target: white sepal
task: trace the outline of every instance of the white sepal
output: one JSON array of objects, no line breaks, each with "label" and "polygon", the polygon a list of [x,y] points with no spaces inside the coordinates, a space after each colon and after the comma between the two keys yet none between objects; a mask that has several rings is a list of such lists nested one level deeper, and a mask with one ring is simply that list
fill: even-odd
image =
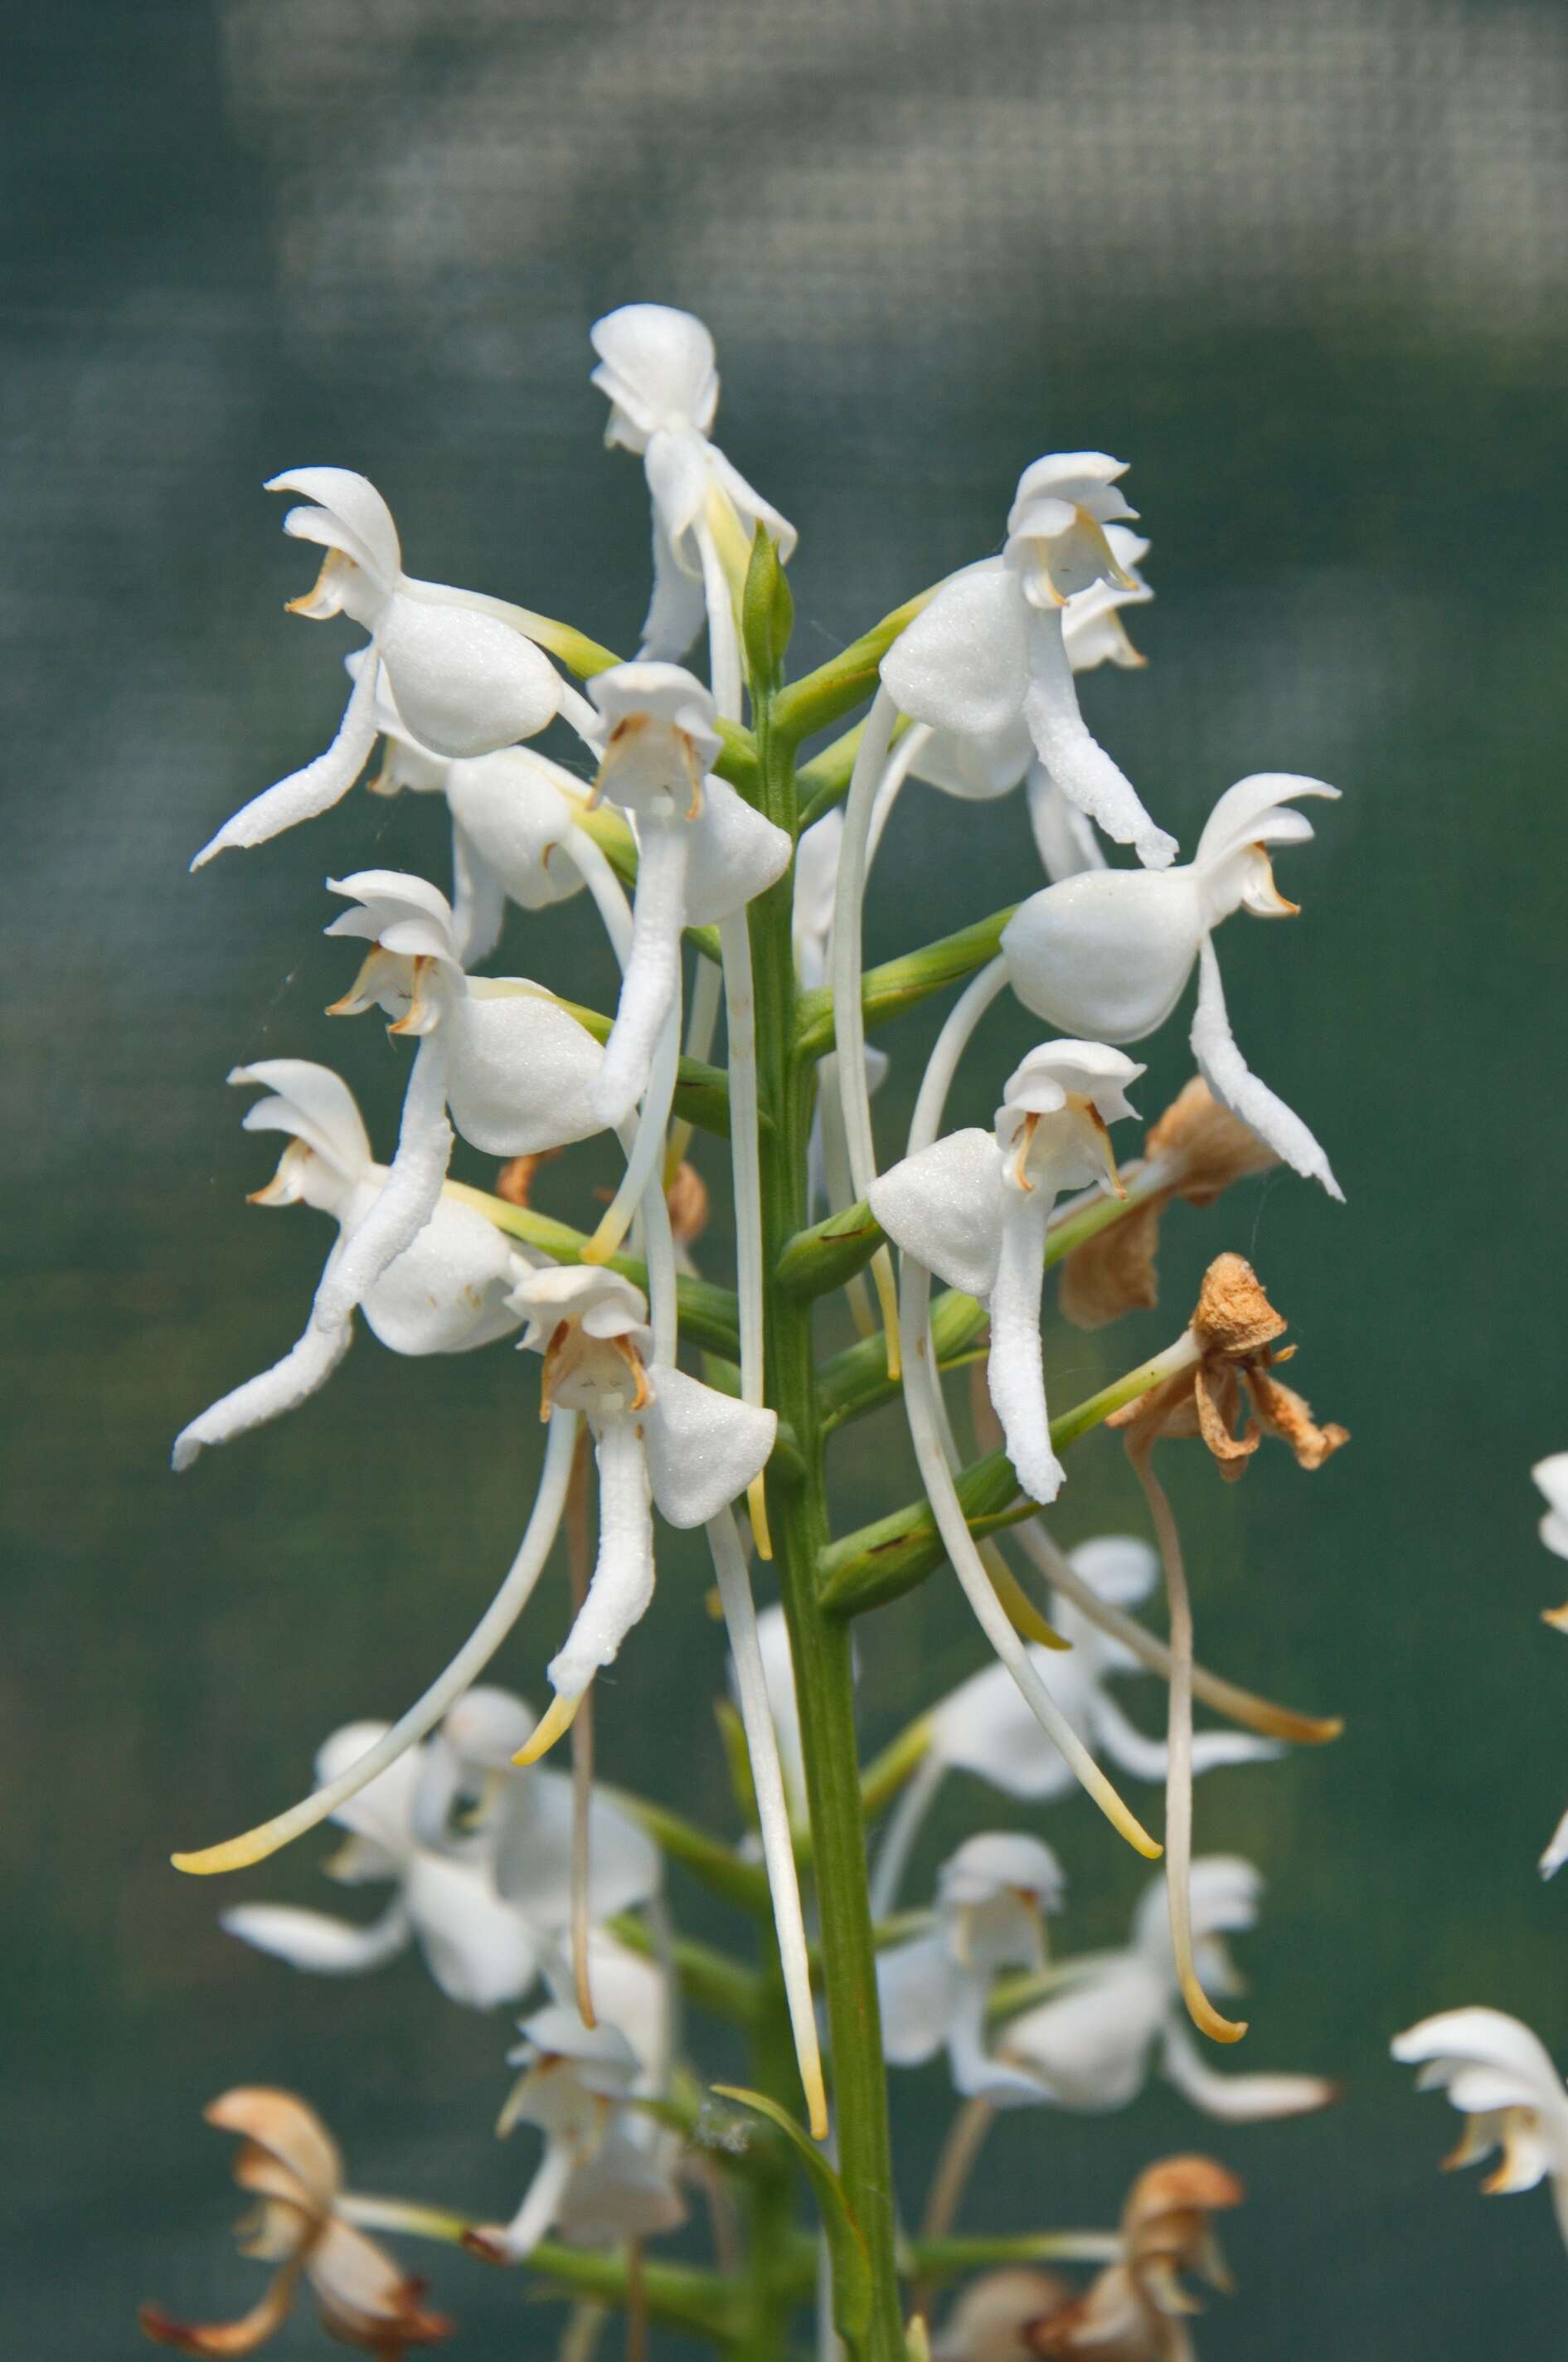
[{"label": "white sepal", "polygon": [[949,1284],[986,1301],[995,1286],[1003,1216],[1002,1156],[991,1133],[968,1128],[951,1134],[890,1168],[873,1182],[868,1200],[879,1224],[901,1249]]},{"label": "white sepal", "polygon": [[656,1364],[648,1373],[653,1400],[640,1416],[652,1494],[662,1516],[677,1529],[690,1529],[705,1523],[743,1494],[766,1465],[777,1439],[777,1412],[752,1406],[707,1385],[672,1367]]},{"label": "white sepal", "polygon": [[1025,1007],[1066,1032],[1108,1043],[1135,1042],[1157,1029],[1173,1012],[1185,988],[1204,931],[1199,891],[1189,869],[1168,873],[1103,869],[1086,870],[1039,891],[1021,905],[1001,933],[1000,948],[1013,989]]},{"label": "white sepal", "polygon": [[949,579],[900,635],[881,663],[880,679],[902,712],[912,720],[966,739],[990,739],[1015,723],[1022,711],[1028,664],[1027,619],[1011,570],[999,558],[979,563]]}]

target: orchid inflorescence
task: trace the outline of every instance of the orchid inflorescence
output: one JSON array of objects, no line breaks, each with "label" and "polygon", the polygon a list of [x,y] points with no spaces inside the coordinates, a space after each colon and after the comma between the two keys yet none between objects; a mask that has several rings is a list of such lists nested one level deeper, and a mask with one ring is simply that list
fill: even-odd
[{"label": "orchid inflorescence", "polygon": [[[177,1469],[305,1404],[344,1361],[358,1321],[403,1356],[518,1346],[510,1385],[546,1424],[541,1475],[514,1556],[468,1639],[395,1720],[349,1721],[324,1743],[308,1794],[241,1836],[174,1859],[195,1874],[246,1869],[329,1819],[347,1834],[325,1871],[386,1893],[368,1920],[254,1897],[225,1911],[227,1932],[302,1972],[351,1977],[415,1949],[451,2002],[526,2012],[498,2129],[542,2136],[512,2217],[350,2191],[334,2141],[301,2100],[242,2087],[208,2112],[244,2142],[236,2175],[262,2202],[248,2247],[277,2268],[250,2313],[210,2325],[145,2309],[148,2334],[189,2352],[241,2354],[262,2343],[307,2285],[336,2337],[391,2358],[447,2333],[374,2234],[445,2240],[578,2298],[574,2354],[607,2305],[764,2356],[816,2290],[823,2356],[977,2352],[982,2316],[1037,2354],[1189,2355],[1186,2276],[1225,2285],[1208,2220],[1242,2194],[1230,2168],[1200,2156],[1151,2164],[1114,2230],[1042,2232],[1033,2257],[1102,2267],[1083,2290],[1012,2263],[926,2329],[936,2287],[1010,2246],[948,2236],[985,2130],[999,2112],[1121,2109],[1154,2072],[1227,2126],[1322,2107],[1334,2088],[1317,2074],[1216,2071],[1198,2039],[1242,2034],[1215,2005],[1238,1984],[1223,1939],[1254,1923],[1263,1878],[1235,1856],[1193,1852],[1193,1778],[1333,1738],[1340,1725],[1273,1704],[1198,1662],[1179,1531],[1152,1460],[1164,1438],[1198,1439],[1230,1481],[1271,1435],[1316,1470],[1347,1440],[1276,1376],[1285,1323],[1240,1255],[1213,1253],[1196,1311],[1165,1349],[1067,1410],[1047,1400],[1043,1318],[1051,1265],[1066,1319],[1096,1328],[1154,1303],[1160,1217],[1279,1164],[1341,1194],[1317,1138],[1245,1062],[1231,1028],[1214,937],[1232,915],[1287,916],[1269,853],[1307,843],[1322,781],[1267,772],[1220,794],[1188,863],[1083,720],[1077,675],[1140,664],[1127,619],[1151,594],[1120,460],[1079,450],[1024,468],[998,554],[966,564],[804,678],[786,679],[795,531],[713,441],[720,383],[709,332],[688,313],[634,304],[591,331],[611,443],[643,459],[653,517],[653,595],[632,661],[541,612],[408,574],[392,510],[363,476],[328,466],[284,471],[285,532],[325,553],[297,614],[359,624],[344,719],[327,751],[243,805],[195,858],[256,846],[340,802],[383,747],[370,791],[444,797],[452,824],[450,883],[375,867],[326,882],[359,959],[329,1014],[381,1013],[410,1062],[395,1145],[383,1164],[341,1077],[293,1056],[237,1066],[248,1128],[283,1134],[282,1162],[252,1202],[327,1212],[337,1230],[295,1341],[182,1429]],[[594,1777],[594,1689],[654,1607],[664,1526],[704,1533],[731,1655],[721,1719],[742,1832],[718,1836]],[[913,782],[977,803],[1022,789],[1046,880],[1015,907],[874,971],[863,967],[863,909],[872,862]],[[946,1560],[989,1646],[986,1660],[867,1764],[856,1749],[854,1622]],[[922,1496],[854,1534],[833,1534],[823,1473],[832,1436],[901,1393]],[[1118,1948],[1061,1949],[1091,1835],[1060,1809],[1083,1792],[1156,1871]],[[920,2226],[899,2220],[886,2071],[943,2058],[959,2107]],[[1064,1547],[1049,1523],[1079,1437],[1119,1425],[1150,1529]],[[962,986],[918,1083],[902,1154],[879,1152],[870,1101],[887,1062],[866,1034],[950,985]],[[622,975],[613,1015],[583,1008],[538,974],[529,915],[578,897]],[[1127,1053],[1170,1021],[1196,973],[1192,1080],[1120,1171],[1113,1144],[1145,1069]],[[551,1694],[542,1715],[484,1678],[561,1543],[572,1572],[573,1614],[529,1660]],[[605,1134],[621,1148],[619,1184],[578,1228],[530,1202],[544,1160]],[[704,1272],[705,1183],[686,1153],[696,1131],[728,1139],[734,1269]],[[980,1782],[1000,1817],[914,1875],[938,1786]],[[695,2009],[732,2020],[753,2047],[753,2084],[704,2090],[690,2061]],[[754,1923],[754,1959],[679,1933],[676,1867]],[[1009,991],[1044,1032],[1010,1072],[986,1066],[978,1029]],[[950,1130],[945,1110],[961,1067],[994,1094],[990,1126]],[[1144,1727],[1119,1693],[1135,1676],[1165,1688],[1164,1729]],[[712,2253],[670,2263],[646,2246],[698,2218]],[[1164,1848],[1114,1783],[1164,1788]],[[797,2165],[821,2213],[818,2250],[792,2224]],[[452,1172],[462,1150],[506,1162],[489,1188]],[[1135,1613],[1164,1582],[1168,1638]],[[769,1562],[780,1600],[757,1613],[752,1578]],[[690,1595],[657,1610],[692,1646]],[[1237,1727],[1194,1728],[1195,1700]],[[569,1772],[542,1760],[569,1732]]]}]

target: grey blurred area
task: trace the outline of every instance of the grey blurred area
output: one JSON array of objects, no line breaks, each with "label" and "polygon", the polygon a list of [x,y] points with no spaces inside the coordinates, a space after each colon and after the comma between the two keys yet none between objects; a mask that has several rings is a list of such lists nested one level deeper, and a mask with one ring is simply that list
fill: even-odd
[{"label": "grey blurred area", "polygon": [[[1323,2118],[1227,2129],[1165,2092],[1099,2120],[1029,2110],[1008,2119],[974,2184],[965,2226],[1022,2230],[1108,2220],[1150,2157],[1207,2149],[1246,2181],[1250,2202],[1228,2232],[1240,2286],[1198,2328],[1204,2362],[1320,2355],[1529,2361],[1562,2353],[1568,2273],[1539,2194],[1487,2204],[1435,2169],[1456,2127],[1386,2062],[1387,2038],[1412,2017],[1473,1999],[1527,2017],[1568,2061],[1568,1892],[1539,1886],[1532,1863],[1568,1796],[1568,1654],[1537,1618],[1562,1589],[1534,1535],[1530,1462],[1567,1442],[1563,881],[1568,14],[1526,0],[79,0],[6,21],[0,469],[8,989],[4,997],[6,1647],[0,1673],[6,2348],[36,2358],[138,2350],[133,2308],[154,2295],[177,2311],[237,2313],[255,2268],[234,2256],[225,2147],[201,2104],[236,2081],[284,2082],[323,2107],[358,2182],[490,2212],[511,2209],[532,2163],[531,2135],[493,2138],[506,2018],[465,2014],[406,1963],[356,1982],[307,1981],[244,1951],[216,1928],[221,1902],[320,1898],[320,1842],[232,1882],[221,1897],[166,1865],[288,1799],[338,1723],[397,1710],[465,1632],[507,1560],[530,1498],[538,1445],[533,1382],[504,1347],[444,1363],[399,1362],[362,1339],[329,1392],[175,1483],[175,1429],[293,1336],[326,1245],[316,1217],[247,1209],[271,1166],[223,1085],[231,1065],[280,1054],[338,1063],[381,1142],[403,1070],[376,1027],[320,1013],[345,987],[322,881],[374,860],[447,881],[438,815],[355,793],[333,815],[192,879],[196,845],[249,794],[326,745],[342,703],[342,628],[281,613],[309,563],[260,480],[283,467],[359,468],[395,508],[411,568],[495,590],[631,647],[647,591],[647,519],[639,469],[602,452],[587,326],[602,309],[651,297],[697,309],[716,332],[733,458],[801,527],[794,661],[801,668],[996,542],[1019,469],[1046,448],[1105,447],[1131,460],[1158,597],[1136,620],[1147,670],[1087,684],[1092,723],[1189,847],[1215,794],[1254,769],[1313,772],[1343,787],[1318,842],[1281,865],[1305,916],[1288,928],[1229,927],[1220,944],[1242,1047],[1332,1154],[1342,1209],[1286,1177],[1166,1226],[1162,1309],[1091,1338],[1052,1329],[1056,1399],[1070,1401],[1179,1325],[1205,1261],[1233,1245],[1254,1260],[1300,1346],[1307,1393],[1354,1443],[1318,1477],[1263,1453],[1231,1491],[1171,1447],[1204,1655],[1293,1704],[1344,1713],[1337,1749],[1206,1780],[1198,1841],[1252,1856],[1270,1882],[1264,1923],[1242,1945],[1252,2025],[1240,2063],[1342,2077],[1343,2103]],[[728,1813],[718,1735],[700,1705],[723,1683],[705,1573],[690,1548],[662,1561],[661,1595],[604,1685],[600,1749],[608,1772],[690,1812]],[[889,834],[867,923],[874,957],[1011,901],[1038,877],[1023,819],[912,790]],[[981,1659],[952,1587],[939,1575],[863,1635],[868,1751]],[[562,2317],[515,2279],[433,2249],[436,2300],[464,2323],[461,2352],[483,2360],[554,2352]],[[1072,1879],[1060,1950],[1117,1941],[1139,1888],[1137,1867],[1080,1800],[1041,1816]],[[513,915],[502,963],[602,1002],[613,989],[577,912]],[[1081,1446],[1058,1527],[1066,1540],[1139,1525],[1142,1510],[1114,1442]],[[917,2213],[952,2102],[938,2070],[899,2075],[900,2202]],[[895,1413],[835,1469],[844,1527],[912,1489]],[[1029,1032],[999,1015],[966,1071],[955,1114],[983,1121]],[[566,1605],[557,1574],[497,1671],[535,1696]],[[954,1781],[916,1874],[972,1827],[1020,1816]],[[604,1175],[591,1154],[562,1160],[543,1187],[551,1210],[580,1215]],[[935,1018],[896,1035],[889,1143]],[[1185,1073],[1179,1026],[1149,1050],[1151,1117]],[[681,1923],[720,1940],[748,1939],[678,1886]],[[322,2350],[303,2317],[281,2356]]]}]

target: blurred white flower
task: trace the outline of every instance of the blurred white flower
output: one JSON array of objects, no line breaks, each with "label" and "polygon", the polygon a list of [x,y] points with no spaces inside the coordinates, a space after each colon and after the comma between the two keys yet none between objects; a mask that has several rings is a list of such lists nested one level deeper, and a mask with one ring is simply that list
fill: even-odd
[{"label": "blurred white flower", "polygon": [[886,2057],[896,2066],[921,2064],[946,2047],[955,2088],[962,2095],[1006,2106],[1039,2097],[1030,2079],[986,2050],[985,2031],[988,2001],[996,1978],[1007,1969],[1038,1969],[1044,1960],[1043,1914],[1059,1907],[1066,1885],[1060,1865],[1050,1847],[1024,1834],[984,1833],[966,1840],[939,1871],[933,1931],[878,1954],[878,1981]]},{"label": "blurred white flower", "polygon": [[[1021,1803],[1050,1802],[1077,1792],[1076,1776],[1041,1726],[1005,1664],[993,1661],[947,1693],[928,1716],[929,1746],[889,1821],[876,1863],[872,1890],[874,1918],[892,1911],[908,1857],[943,1781],[950,1771],[966,1771]],[[1085,1745],[1137,1778],[1163,1782],[1169,1766],[1165,1738],[1145,1735],[1131,1722],[1107,1685],[1110,1678],[1148,1671],[1122,1642],[1100,1630],[1062,1594],[1052,1592],[1044,1605],[1045,1618],[1071,1647],[1063,1653],[1031,1643],[1030,1654],[1061,1712]],[[1085,1541],[1069,1553],[1071,1566],[1101,1599],[1116,1608],[1130,1608],[1149,1596],[1159,1576],[1159,1558],[1148,1543],[1132,1536],[1106,1536]],[[1233,1730],[1198,1733],[1193,1741],[1193,1772],[1240,1762],[1270,1760],[1281,1751],[1275,1742]]]},{"label": "blurred white flower", "polygon": [[1211,937],[1213,929],[1238,909],[1264,918],[1294,915],[1297,907],[1278,895],[1266,849],[1310,840],[1312,825],[1289,805],[1302,797],[1338,798],[1338,789],[1295,775],[1267,774],[1243,778],[1220,798],[1205,827],[1193,863],[1155,875],[1135,870],[1089,870],[1043,889],[1020,906],[1001,934],[1001,953],[1010,983],[1025,1008],[1065,1031],[1117,1043],[1137,1042],[1155,1031],[1172,1015],[1196,961],[1200,976],[1190,1043],[1200,1072],[1215,1098],[1261,1136],[1291,1167],[1342,1197],[1323,1151],[1303,1121],[1246,1068],[1231,1032]]},{"label": "blurred white flower", "polygon": [[[1075,2110],[1095,2112],[1122,2107],[1143,2087],[1157,2051],[1158,2070],[1202,2112],[1221,2121],[1242,2122],[1292,2115],[1323,2107],[1336,2097],[1336,2086],[1322,2078],[1295,2074],[1222,2075],[1209,2068],[1188,2030],[1170,1940],[1165,1884],[1163,1877],[1149,1886],[1138,1905],[1128,1948],[1090,1959],[1066,1990],[1009,2020],[997,2037],[997,2052],[1034,2081],[1038,2098]],[[1201,1857],[1191,1865],[1191,1906],[1197,1967],[1207,1992],[1234,1992],[1241,1983],[1222,1937],[1253,1926],[1264,1882],[1253,1865],[1231,1856]]]}]

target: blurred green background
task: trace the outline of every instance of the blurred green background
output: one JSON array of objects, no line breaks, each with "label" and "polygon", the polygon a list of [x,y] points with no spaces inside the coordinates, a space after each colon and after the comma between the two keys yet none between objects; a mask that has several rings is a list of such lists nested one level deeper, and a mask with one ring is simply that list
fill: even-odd
[{"label": "blurred green background", "polygon": [[[1568,1653],[1536,1612],[1564,1586],[1536,1542],[1529,1464],[1567,1440],[1561,753],[1568,568],[1553,523],[1567,490],[1568,13],[1498,0],[81,0],[13,13],[1,103],[6,358],[0,376],[8,989],[4,999],[7,1641],[1,1849],[10,2348],[37,2361],[140,2351],[131,2307],[144,2294],[187,2312],[237,2311],[256,2284],[228,2249],[227,2147],[197,2120],[235,2081],[281,2080],[316,2098],[348,2145],[356,2180],[509,2210],[533,2159],[491,2133],[509,2022],[464,2014],[406,1963],[352,1983],[291,1977],[216,1931],[213,1887],[179,1881],[171,1846],[226,1834],[298,1791],[315,1742],[337,1723],[395,1711],[466,1629],[511,1552],[537,1453],[534,1379],[504,1349],[447,1363],[401,1363],[364,1337],[327,1395],[176,1484],[166,1468],[174,1430],[295,1334],[324,1250],[324,1225],[242,1205],[271,1169],[222,1080],[230,1064],[279,1054],[341,1064],[385,1141],[403,1069],[375,1027],[320,1016],[348,971],[321,881],[370,860],[446,880],[440,814],[353,795],[333,816],[197,878],[184,866],[213,827],[325,743],[343,700],[339,630],[283,618],[309,567],[259,482],[304,462],[366,470],[394,505],[412,567],[567,615],[630,647],[646,595],[640,470],[603,456],[585,330],[611,304],[642,296],[690,305],[713,327],[725,379],[721,437],[738,465],[800,524],[796,661],[814,663],[922,584],[996,543],[1020,467],[1043,449],[1096,446],[1130,458],[1158,600],[1137,618],[1143,676],[1096,678],[1090,721],[1189,847],[1214,795],[1259,768],[1316,773],[1345,790],[1280,873],[1306,915],[1292,928],[1226,930],[1222,963],[1236,1028],[1329,1147],[1350,1203],[1340,1209],[1286,1176],[1166,1225],[1165,1308],[1093,1340],[1054,1335],[1054,1399],[1066,1401],[1165,1339],[1222,1245],[1254,1259],[1301,1346],[1300,1382],[1355,1442],[1309,1480],[1279,1451],[1230,1492],[1174,1450],[1171,1483],[1188,1518],[1202,1653],[1233,1678],[1351,1720],[1339,1748],[1199,1789],[1199,1843],[1249,1853],[1271,1882],[1265,1917],[1240,1949],[1253,1979],[1246,2061],[1343,2076],[1345,2103],[1307,2122],[1226,2131],[1164,2092],[1099,2122],[1034,2111],[1010,2121],[977,2181],[966,2221],[1019,2229],[1108,2219],[1138,2166],[1172,2147],[1202,2147],[1245,2178],[1252,2202],[1227,2234],[1241,2295],[1203,2325],[1205,2358],[1561,2354],[1568,2272],[1540,2196],[1489,2205],[1435,2171],[1458,2130],[1386,2059],[1395,2028],[1472,2000],[1510,2009],[1568,2059],[1568,1893],[1532,1867],[1568,1793]],[[604,1689],[600,1750],[611,1776],[722,1812],[723,1760],[700,1701],[723,1682],[690,1549],[670,1548],[657,1607]],[[1036,875],[1021,807],[974,811],[911,791],[878,868],[874,957],[1012,900]],[[868,1749],[982,1651],[950,1584],[939,1578],[862,1632]],[[1117,1940],[1141,1881],[1132,1859],[1080,1801],[1050,1809],[1072,1886],[1063,1948]],[[437,2253],[437,2292],[478,2362],[553,2350],[558,2312],[520,2306],[522,2285]],[[503,960],[602,1001],[612,988],[580,916],[511,919]],[[1139,1523],[1118,1451],[1101,1437],[1074,1454],[1065,1538]],[[845,1526],[909,1489],[896,1416],[840,1451]],[[943,2072],[897,2082],[903,2196],[916,2209],[949,2105]],[[1028,1028],[999,1014],[955,1114],[983,1121]],[[564,1591],[558,1577],[496,1669],[537,1696]],[[1007,1813],[955,1780],[921,1862]],[[1141,1103],[1152,1117],[1184,1077],[1183,1024],[1154,1045]],[[320,1847],[226,1891],[313,1899]],[[933,1026],[911,1022],[884,1109],[887,1139]],[[549,1174],[544,1200],[580,1210],[590,1156]],[[290,2329],[282,2355],[320,2349],[313,2323]]]}]

